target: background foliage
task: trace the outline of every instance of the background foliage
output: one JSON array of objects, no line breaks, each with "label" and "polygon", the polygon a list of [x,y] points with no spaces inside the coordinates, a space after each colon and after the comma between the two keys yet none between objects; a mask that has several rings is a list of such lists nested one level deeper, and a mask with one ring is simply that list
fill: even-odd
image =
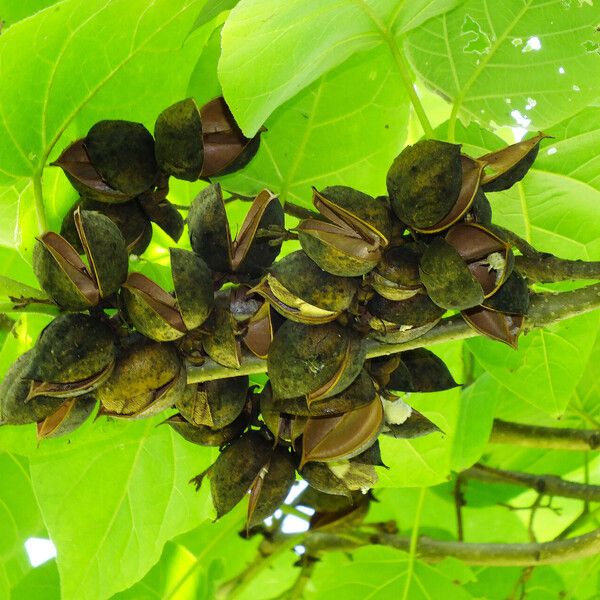
[{"label": "background foliage", "polygon": [[[468,152],[483,153],[513,141],[516,126],[553,134],[526,180],[492,199],[495,218],[540,249],[568,258],[600,260],[600,156],[597,149],[600,132],[600,7],[591,0],[286,0],[26,0],[0,0],[0,211],[0,274],[36,286],[29,260],[35,235],[46,227],[57,228],[75,196],[62,174],[48,165],[67,144],[101,118],[132,119],[151,128],[161,109],[190,94],[202,103],[222,92],[246,134],[266,124],[259,153],[245,170],[222,178],[225,189],[248,196],[267,186],[285,199],[308,207],[311,187],[345,183],[375,195],[384,193],[387,166],[402,147],[423,135],[417,111],[421,105],[438,137],[463,143]],[[97,420],[66,439],[48,440],[38,447],[31,428],[0,428],[0,597],[20,599],[214,598],[220,585],[254,562],[259,539],[242,540],[243,507],[214,524],[206,487],[197,495],[187,481],[214,460],[213,450],[190,446],[155,421],[134,423]],[[599,481],[599,455],[488,445],[493,418],[558,426],[600,428],[598,313],[591,313],[527,335],[516,352],[485,339],[435,346],[464,387],[447,392],[411,397],[411,403],[445,432],[416,440],[387,440],[382,449],[386,464],[368,521],[396,520],[402,533],[415,531],[445,540],[457,537],[452,483],[454,474],[481,460],[491,465],[537,473],[551,472],[575,481]],[[525,579],[520,568],[469,567],[451,559],[431,566],[400,550],[368,545],[351,554],[330,553],[315,567],[305,598],[552,598],[597,599],[599,557],[564,565],[538,568]],[[535,492],[470,482],[465,494],[464,537],[468,541],[552,540],[579,515],[581,502],[556,498],[529,523],[530,511],[513,510],[534,502]],[[20,313],[0,322],[0,378],[15,358],[32,345],[49,316]],[[290,550],[258,569],[238,597],[276,598],[294,583],[296,555]],[[134,264],[159,282],[165,273],[167,239],[157,231],[151,248]],[[32,569],[23,544],[30,537],[52,538],[58,558]],[[204,184],[176,183],[170,199],[187,206]],[[0,311],[9,311],[11,291],[0,279]],[[228,204],[231,218],[238,223],[246,210],[239,201]]]}]

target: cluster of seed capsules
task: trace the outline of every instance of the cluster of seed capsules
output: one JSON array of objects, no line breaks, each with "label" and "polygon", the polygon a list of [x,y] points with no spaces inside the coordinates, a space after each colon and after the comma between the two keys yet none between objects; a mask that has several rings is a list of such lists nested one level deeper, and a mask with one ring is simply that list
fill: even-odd
[{"label": "cluster of seed capsules", "polygon": [[[100,403],[98,414],[120,419],[138,419],[176,408],[166,423],[191,443],[220,447],[220,456],[208,470],[194,479],[198,486],[207,474],[217,515],[226,514],[249,492],[248,526],[258,525],[282,503],[299,472],[315,493],[348,497],[355,506],[377,482],[376,466],[383,466],[377,441],[380,433],[406,439],[440,430],[406,402],[409,393],[442,391],[457,385],[440,358],[423,348],[367,360],[367,339],[392,344],[417,338],[436,325],[447,311],[459,311],[470,325],[489,337],[515,346],[530,300],[526,281],[515,269],[511,246],[491,223],[491,209],[484,192],[506,189],[522,178],[534,161],[543,134],[476,159],[463,154],[459,145],[429,139],[403,149],[386,176],[389,196],[376,198],[348,187],[336,186],[313,192],[314,214],[294,228],[302,248],[275,262],[286,236],[283,208],[276,195],[265,189],[256,196],[236,237],[232,239],[220,184],[209,185],[194,199],[186,219],[192,250],[170,248],[172,289],[164,289],[140,272],[129,272],[129,253],[141,254],[152,239],[151,220],[177,240],[184,230],[184,220],[167,199],[169,177],[196,181],[242,168],[257,152],[260,136],[245,139],[221,97],[200,108],[189,98],[166,109],[157,119],[153,137],[144,126],[126,121],[102,121],[93,126],[86,137],[71,144],[57,161],[81,197],[65,218],[60,234],[50,231],[39,237],[34,250],[34,270],[41,287],[62,312],[42,332],[34,348],[16,360],[0,387],[0,424],[37,423],[39,438],[68,434],[85,421]],[[188,384],[186,365],[213,361],[230,369],[231,377]],[[268,381],[261,390],[236,371],[248,353],[267,360]]]}]

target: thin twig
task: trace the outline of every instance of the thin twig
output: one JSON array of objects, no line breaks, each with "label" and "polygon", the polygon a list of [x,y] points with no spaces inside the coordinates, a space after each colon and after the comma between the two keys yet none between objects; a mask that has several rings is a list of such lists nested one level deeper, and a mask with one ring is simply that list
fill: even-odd
[{"label": "thin twig", "polygon": [[477,464],[462,473],[464,477],[492,483],[507,483],[524,487],[532,488],[542,495],[565,497],[596,502],[600,502],[600,486],[575,482],[566,481],[555,475],[538,475],[520,472],[497,469],[481,464]]},{"label": "thin twig", "polygon": [[454,498],[457,527],[457,537],[458,541],[463,542],[464,540],[464,534],[462,512],[462,508],[465,504],[465,499],[462,491],[462,487],[465,482],[460,474],[456,478],[454,488]]},{"label": "thin twig", "polygon": [[518,445],[529,447],[563,450],[576,450],[580,451],[597,450],[600,446],[600,430],[585,430],[581,429],[549,427],[516,423],[495,419],[490,439],[490,443]]}]

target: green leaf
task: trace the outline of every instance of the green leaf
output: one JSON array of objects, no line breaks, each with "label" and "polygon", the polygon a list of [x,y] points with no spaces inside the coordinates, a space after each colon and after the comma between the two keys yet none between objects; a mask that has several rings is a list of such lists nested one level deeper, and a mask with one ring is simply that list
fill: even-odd
[{"label": "green leaf", "polygon": [[42,291],[10,278],[0,275],[0,296],[5,297],[21,297],[34,298],[42,300],[45,300],[49,297]]},{"label": "green leaf", "polygon": [[31,569],[24,545],[25,541],[30,537],[39,537],[45,535],[45,529],[33,490],[29,473],[29,462],[26,458],[16,456],[5,452],[0,452],[0,471],[2,475],[0,482],[0,581],[4,581],[7,587],[12,587]]},{"label": "green leaf", "polygon": [[553,0],[542,2],[531,0],[505,0],[500,6],[489,0],[469,0],[452,12],[438,16],[408,34],[405,48],[410,61],[424,82],[451,100],[462,115],[490,126],[518,125],[511,113],[517,110],[530,121],[533,128],[544,129],[577,112],[595,100],[600,92],[600,79],[590,75],[598,70],[598,54],[592,49],[595,38],[594,28],[597,21],[597,7],[588,2]]},{"label": "green leaf", "polygon": [[[337,597],[346,600],[362,600],[367,597],[373,600],[397,600],[402,597],[405,585],[408,568],[408,554],[392,548],[380,546],[365,546],[353,552],[351,557],[341,553],[326,553],[317,566],[309,588],[305,595],[307,600],[323,600]],[[411,600],[429,600],[433,598],[445,598],[449,600],[465,600],[474,597],[435,566],[416,560],[408,595]]]},{"label": "green leaf", "polygon": [[56,4],[58,0],[29,0],[21,2],[14,2],[14,0],[0,0],[0,15],[1,19],[4,23],[3,29],[4,31],[17,22],[34,14],[53,4]]},{"label": "green leaf", "polygon": [[520,339],[518,351],[493,341],[481,338],[477,338],[467,341],[468,347],[480,364],[500,383],[508,388],[521,399],[555,418],[561,417],[586,365],[596,338],[599,322],[599,316],[596,312],[567,320],[530,333]]},{"label": "green leaf", "polygon": [[[10,86],[3,86],[0,96],[0,136],[3,140],[0,150],[0,186],[0,201],[4,216],[1,240],[12,239],[15,225],[22,220],[17,211],[22,204],[26,213],[37,212],[34,222],[36,231],[44,227],[41,192],[53,186],[42,171],[48,160],[58,154],[58,143],[84,134],[97,119],[116,117],[144,122],[151,127],[156,116],[165,106],[184,96],[196,52],[203,46],[211,29],[195,31],[183,47],[183,42],[205,0],[157,0],[150,4],[143,0],[117,0],[107,3],[102,0],[67,0],[13,26],[0,37],[0,80],[12,82]],[[27,230],[20,236],[30,240],[34,232]],[[60,206],[61,219],[69,204]],[[24,55],[23,48],[37,48]]]},{"label": "green leaf", "polygon": [[10,596],[11,600],[61,600],[59,575],[55,560],[51,560],[33,569],[14,587]]},{"label": "green leaf", "polygon": [[261,146],[257,155],[244,170],[220,179],[225,189],[252,196],[265,186],[279,194],[283,201],[291,201],[306,206],[311,205],[311,186],[320,187],[339,184],[352,186],[372,194],[385,193],[385,174],[381,166],[390,164],[406,137],[408,118],[408,99],[392,69],[391,60],[384,47],[381,46],[365,54],[353,57],[334,71],[325,75],[274,113],[266,124],[268,131],[261,135]]},{"label": "green leaf", "polygon": [[290,0],[283,4],[275,0],[242,0],[232,11],[223,29],[222,40],[223,53],[219,65],[219,76],[227,102],[245,134],[251,137],[275,109],[310,84],[357,52],[367,50],[379,45],[385,45],[387,52],[398,53],[397,37],[418,26],[431,17],[452,9],[459,3],[455,0],[415,0],[407,4],[397,0],[323,0],[318,3]]},{"label": "green leaf", "polygon": [[212,514],[206,488],[198,495],[187,481],[214,460],[214,451],[188,444],[165,427],[155,428],[156,421],[148,420],[124,425],[117,423],[95,423],[86,437],[68,445],[57,445],[54,452],[49,450],[32,460],[32,480],[48,530],[58,550],[58,566],[61,578],[63,598],[80,600],[104,598],[133,584],[158,560],[165,542],[176,535],[192,528]]}]

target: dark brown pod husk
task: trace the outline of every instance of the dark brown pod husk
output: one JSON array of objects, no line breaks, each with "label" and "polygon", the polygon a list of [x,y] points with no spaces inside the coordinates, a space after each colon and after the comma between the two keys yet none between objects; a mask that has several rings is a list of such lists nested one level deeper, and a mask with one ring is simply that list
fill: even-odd
[{"label": "dark brown pod husk", "polygon": [[200,112],[203,136],[204,156],[201,177],[221,176],[238,170],[246,166],[258,151],[262,129],[251,139],[245,137],[236,122],[223,97],[217,97],[201,107]]},{"label": "dark brown pod husk", "polygon": [[298,237],[303,249],[310,258],[325,271],[334,275],[350,277],[363,275],[373,269],[381,258],[382,250],[389,242],[392,229],[392,222],[387,204],[363,193],[345,186],[331,186],[320,192],[313,190],[313,203],[325,220],[311,218],[302,221],[298,227]]},{"label": "dark brown pod husk", "polygon": [[481,184],[484,191],[501,191],[511,187],[525,176],[537,157],[541,140],[552,137],[540,132],[536,136],[482,156],[478,160],[485,162],[485,170]]},{"label": "dark brown pod husk", "polygon": [[157,202],[152,194],[140,196],[138,200],[146,215],[163,231],[174,241],[178,242],[182,235],[185,227],[185,222],[179,210],[166,199]]},{"label": "dark brown pod husk", "polygon": [[442,432],[438,426],[419,412],[412,408],[409,416],[401,423],[390,423],[386,422],[381,433],[399,439],[411,439],[427,435],[438,432]]},{"label": "dark brown pod husk", "polygon": [[353,492],[374,487],[379,480],[374,466],[367,464],[354,462],[354,458],[330,463],[312,462],[305,464],[300,472],[301,476],[313,487],[319,491],[329,494],[345,496],[349,498],[353,498]]},{"label": "dark brown pod husk", "polygon": [[154,130],[156,159],[161,170],[171,176],[188,181],[196,181],[201,176],[204,158],[203,130],[200,109],[193,98],[187,98],[174,104],[162,111],[156,121]]},{"label": "dark brown pod husk", "polygon": [[164,422],[185,439],[190,442],[198,445],[214,447],[221,447],[232,442],[241,435],[248,425],[248,415],[243,412],[235,421],[224,427],[215,429],[207,426],[197,426],[190,423],[180,414],[174,415]]},{"label": "dark brown pod husk", "polygon": [[500,313],[516,315],[526,315],[529,307],[530,297],[527,281],[521,274],[514,270],[495,294],[488,298],[483,303],[483,307]]},{"label": "dark brown pod husk", "polygon": [[128,202],[134,198],[136,194],[128,193],[115,189],[105,182],[91,162],[85,146],[85,137],[74,142],[66,148],[55,162],[51,163],[51,166],[57,166],[61,168],[74,188],[83,196],[99,202],[116,204]]},{"label": "dark brown pod husk", "polygon": [[492,221],[492,209],[490,203],[482,189],[480,188],[477,192],[470,208],[465,218],[465,221],[472,222],[487,226],[491,225]]},{"label": "dark brown pod husk", "polygon": [[128,195],[138,195],[146,191],[155,185],[158,175],[158,169],[155,158],[154,149],[154,141],[152,136],[144,126],[138,123],[120,120],[105,120],[97,123],[90,129],[85,139],[84,144],[91,163],[103,180],[112,188]]},{"label": "dark brown pod husk", "polygon": [[442,308],[461,310],[481,304],[485,296],[483,288],[457,250],[443,238],[435,238],[428,246],[423,254],[420,265],[420,271],[421,279],[432,301]]},{"label": "dark brown pod husk", "polygon": [[397,377],[396,371],[392,372],[387,388],[396,391],[427,393],[447,390],[458,386],[443,360],[426,348],[418,348],[413,350],[403,351],[400,355],[402,362],[410,374],[410,382],[407,387],[403,368],[399,369]]},{"label": "dark brown pod husk", "polygon": [[450,213],[456,202],[462,186],[462,170],[460,146],[436,140],[423,140],[411,146],[407,146],[394,161],[387,174],[387,188],[392,207],[398,218],[411,228],[418,230],[433,228]]},{"label": "dark brown pod husk", "polygon": [[383,255],[382,259],[377,266],[368,276],[368,282],[379,295],[390,300],[401,300],[412,297],[422,289],[419,273],[419,263],[424,247],[419,244],[410,242],[388,248]]},{"label": "dark brown pod husk", "polygon": [[53,397],[43,396],[32,398],[29,402],[25,401],[28,395],[31,381],[27,376],[32,357],[32,351],[28,351],[22,355],[13,363],[0,383],[0,425],[22,425],[37,422],[52,414],[60,406],[61,400]]},{"label": "dark brown pod husk", "polygon": [[263,296],[284,318],[302,323],[313,324],[325,323],[334,320],[344,311],[348,309],[358,289],[358,280],[340,277],[325,272],[302,251],[296,251],[286,256],[272,266],[264,280],[252,290]]},{"label": "dark brown pod husk", "polygon": [[272,455],[272,445],[256,431],[249,431],[243,435],[222,451],[210,470],[208,475],[210,480],[211,494],[218,519],[234,508],[242,499],[253,484],[257,476],[268,463]]},{"label": "dark brown pod husk", "polygon": [[32,352],[26,376],[32,380],[28,400],[37,396],[49,396],[70,397],[87,394],[101,385],[110,375],[114,367],[116,358],[116,338],[111,328],[98,318],[76,313],[58,315],[42,332]]},{"label": "dark brown pod husk", "polygon": [[206,426],[215,429],[225,427],[234,421],[242,412],[246,403],[249,383],[248,376],[243,376],[204,382],[188,384],[183,395],[175,405],[181,414],[187,421],[196,426]]},{"label": "dark brown pod husk", "polygon": [[[306,417],[294,414],[283,409],[282,404],[287,410],[287,403],[274,402],[271,386],[269,382],[267,382],[260,394],[260,414],[265,424],[270,431],[277,442],[282,441],[294,445],[296,439],[302,435],[306,421]],[[306,405],[306,400],[303,398],[298,400]]]},{"label": "dark brown pod husk", "polygon": [[248,509],[247,524],[248,529],[258,525],[274,513],[285,500],[295,480],[295,464],[289,449],[279,446],[274,450],[268,463],[258,473],[251,485]]},{"label": "dark brown pod husk", "polygon": [[84,396],[76,398],[71,398],[64,401],[53,413],[37,423],[37,436],[38,440],[58,437],[70,434],[78,428],[89,418],[96,408],[96,400],[91,396]]},{"label": "dark brown pod husk", "polygon": [[202,341],[204,350],[209,357],[216,362],[224,366],[231,368],[238,369],[241,363],[241,353],[240,342],[237,336],[238,332],[238,326],[234,318],[224,305],[218,302],[217,303],[203,327],[208,333],[202,337]]},{"label": "dark brown pod husk", "polygon": [[271,313],[270,304],[267,302],[263,302],[256,311],[247,320],[245,324],[245,330],[242,336],[242,340],[245,346],[256,356],[265,360],[267,359],[270,346],[274,336],[274,330]]},{"label": "dark brown pod husk", "polygon": [[322,462],[337,461],[351,458],[358,455],[375,443],[384,423],[384,413],[383,404],[379,397],[375,397],[369,404],[340,415],[323,417],[313,417],[309,418],[304,429],[302,441],[302,455],[300,465],[300,470],[306,463],[314,461]]},{"label": "dark brown pod husk", "polygon": [[121,351],[114,369],[108,380],[97,390],[96,395],[102,405],[101,414],[120,415],[138,415],[163,397],[176,382],[180,385],[181,373],[184,373],[183,384],[185,386],[185,374],[176,350],[172,345],[135,337]]},{"label": "dark brown pod husk", "polygon": [[369,324],[372,329],[371,337],[387,343],[397,343],[414,339],[427,332],[439,322],[445,310],[437,305],[425,294],[420,293],[401,301],[391,301],[377,295],[368,303],[367,308],[370,315]]},{"label": "dark brown pod husk", "polygon": [[460,312],[464,319],[473,329],[489,338],[505,343],[515,349],[518,347],[518,338],[522,330],[525,318],[521,315],[516,315],[506,314],[482,307],[476,307],[467,311]]},{"label": "dark brown pod husk", "polygon": [[139,255],[143,253],[150,243],[152,236],[152,228],[150,220],[146,215],[136,200],[115,205],[86,198],[81,198],[68,212],[62,222],[60,233],[76,250],[79,254],[83,254],[84,250],[76,230],[73,216],[77,208],[83,211],[93,211],[98,212],[109,218],[116,225],[123,236],[130,254]]},{"label": "dark brown pod husk", "polygon": [[270,348],[268,359],[268,370],[275,398],[279,400],[301,396],[306,396],[309,403],[336,395],[350,385],[358,375],[362,369],[366,354],[364,342],[356,332],[343,328],[333,322],[312,327],[287,320],[277,331]]}]

